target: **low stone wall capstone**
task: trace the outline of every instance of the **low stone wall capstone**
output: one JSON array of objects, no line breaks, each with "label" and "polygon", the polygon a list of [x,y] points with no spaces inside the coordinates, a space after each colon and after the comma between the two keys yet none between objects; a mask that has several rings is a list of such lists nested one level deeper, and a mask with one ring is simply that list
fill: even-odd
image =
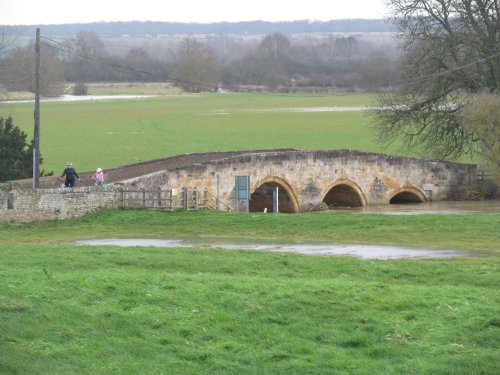
[{"label": "low stone wall capstone", "polygon": [[45,220],[64,219],[79,217],[92,212],[100,208],[112,208],[117,206],[117,199],[121,188],[110,185],[103,188],[89,187],[85,187],[70,189],[57,188],[53,189],[23,190],[15,190],[7,193],[0,191],[0,222],[28,222]]}]

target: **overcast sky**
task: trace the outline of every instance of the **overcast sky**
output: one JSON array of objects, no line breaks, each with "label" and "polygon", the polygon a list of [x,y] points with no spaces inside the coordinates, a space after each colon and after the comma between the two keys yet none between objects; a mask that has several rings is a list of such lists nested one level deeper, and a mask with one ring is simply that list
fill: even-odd
[{"label": "overcast sky", "polygon": [[102,21],[134,21],[197,22],[205,23],[227,21],[231,22],[260,20],[269,21],[317,20],[326,20],[356,18],[384,18],[387,14],[383,0],[249,0],[245,1],[233,0],[140,0],[136,1],[118,0],[0,0],[0,25],[36,25],[97,22]]}]

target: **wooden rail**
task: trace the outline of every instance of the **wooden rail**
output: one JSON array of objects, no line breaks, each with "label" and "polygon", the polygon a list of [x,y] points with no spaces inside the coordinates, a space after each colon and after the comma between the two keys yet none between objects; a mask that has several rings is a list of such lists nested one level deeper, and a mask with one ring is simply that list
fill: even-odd
[{"label": "wooden rail", "polygon": [[158,186],[157,190],[135,189],[137,190],[128,189],[124,189],[120,191],[119,207],[124,208],[147,208],[164,209],[172,211],[180,209],[185,210],[209,209],[213,210],[217,209],[217,199],[205,189],[199,189],[195,188],[189,189],[184,187],[180,189],[171,188],[167,189],[162,189]]}]

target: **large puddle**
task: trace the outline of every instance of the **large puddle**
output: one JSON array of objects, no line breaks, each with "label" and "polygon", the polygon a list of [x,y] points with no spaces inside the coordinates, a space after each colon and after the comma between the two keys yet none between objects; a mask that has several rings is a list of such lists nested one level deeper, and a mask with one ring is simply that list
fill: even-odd
[{"label": "large puddle", "polygon": [[[108,101],[117,100],[121,100],[138,99],[155,97],[155,95],[86,95],[82,96],[68,95],[64,95],[54,98],[45,98],[40,101],[45,102],[74,102],[87,101],[110,100]],[[1,104],[22,103],[34,103],[34,98],[29,100],[12,100],[2,101]]]},{"label": "large puddle", "polygon": [[453,214],[476,213],[500,213],[500,200],[491,200],[489,201],[450,201],[434,202],[403,204],[394,204],[374,205],[362,207],[350,208],[337,208],[327,211],[320,211],[324,213],[333,213],[337,212],[348,213],[369,213],[395,215],[411,215],[434,214]]},{"label": "large puddle", "polygon": [[245,250],[275,252],[286,252],[297,253],[305,255],[342,255],[353,256],[368,259],[403,259],[407,258],[434,259],[450,258],[468,256],[468,252],[452,250],[438,250],[378,245],[350,245],[328,244],[242,244],[201,242],[180,240],[138,239],[126,239],[113,238],[109,239],[82,240],[74,242],[78,245],[95,246],[145,247],[180,248],[224,249],[230,250],[241,251]]},{"label": "large puddle", "polygon": [[228,115],[241,112],[264,113],[306,113],[329,112],[353,112],[366,111],[374,109],[376,107],[366,107],[354,106],[352,107],[310,107],[288,108],[259,109],[247,110],[236,110],[233,112],[224,109],[214,110],[208,113],[203,114],[208,116],[215,115]]},{"label": "large puddle", "polygon": [[259,110],[255,110],[255,112],[280,112],[285,113],[289,112],[294,113],[306,113],[329,112],[348,112],[355,111],[353,112],[366,111],[371,110],[377,107],[370,107],[352,106],[350,107],[309,107],[287,108],[263,109]]}]

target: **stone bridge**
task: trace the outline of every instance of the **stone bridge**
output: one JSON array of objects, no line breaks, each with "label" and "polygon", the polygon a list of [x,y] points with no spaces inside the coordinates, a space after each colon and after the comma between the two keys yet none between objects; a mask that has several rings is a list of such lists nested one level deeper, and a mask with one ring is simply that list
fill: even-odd
[{"label": "stone bridge", "polygon": [[397,203],[416,203],[445,200],[451,187],[472,185],[476,178],[476,165],[442,162],[348,150],[323,151],[280,150],[274,151],[249,152],[156,172],[122,182],[125,188],[139,188],[153,190],[160,186],[164,193],[173,189],[189,188],[206,189],[214,196],[218,196],[223,208],[235,210],[237,206],[235,190],[235,176],[249,176],[251,197],[248,209],[252,211],[273,210],[273,193],[278,191],[279,212],[303,212],[322,208],[351,207]]}]

